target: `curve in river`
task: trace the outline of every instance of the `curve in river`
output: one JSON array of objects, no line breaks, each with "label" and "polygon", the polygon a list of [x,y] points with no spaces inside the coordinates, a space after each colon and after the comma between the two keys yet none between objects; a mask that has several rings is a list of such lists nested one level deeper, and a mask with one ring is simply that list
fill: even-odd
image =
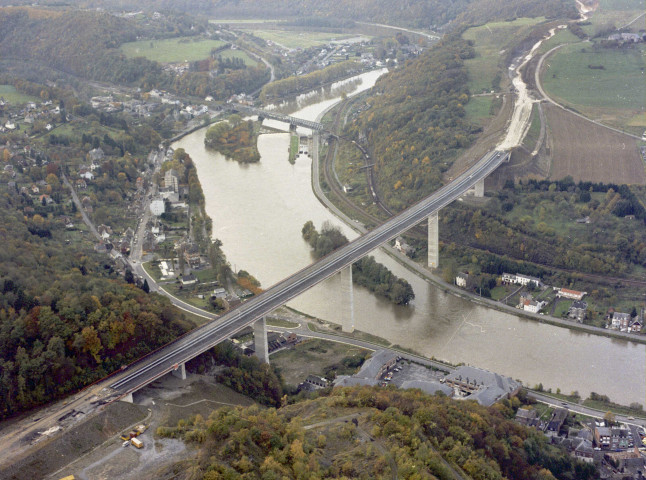
[{"label": "curve in river", "polygon": [[[464,362],[519,379],[531,386],[541,382],[547,387],[560,388],[567,393],[576,390],[584,396],[593,391],[606,394],[613,400],[624,403],[643,402],[646,392],[644,382],[635,380],[646,378],[646,353],[643,345],[600,337],[543,324],[485,308],[446,293],[410,272],[385,254],[378,251],[374,255],[397,275],[406,278],[412,285],[416,295],[415,303],[408,307],[396,307],[355,285],[355,328],[383,337],[427,356],[454,362]],[[264,286],[270,286],[312,262],[309,246],[302,239],[300,230],[307,220],[313,220],[317,228],[326,220],[339,226],[350,239],[358,235],[338,220],[318,202],[311,189],[311,160],[300,156],[293,166],[287,161],[289,138],[287,134],[260,135],[258,142],[261,160],[258,164],[241,165],[203,147],[204,129],[187,136],[173,145],[186,149],[195,163],[206,200],[206,211],[213,221],[213,237],[222,240],[224,251],[235,270],[245,269],[257,277]],[[311,315],[337,323],[346,299],[338,277],[333,277],[291,302],[290,306]],[[318,114],[337,100],[327,100],[294,113],[296,117],[314,120]],[[370,88],[379,73],[371,72],[363,75],[364,81],[358,89]]]}]

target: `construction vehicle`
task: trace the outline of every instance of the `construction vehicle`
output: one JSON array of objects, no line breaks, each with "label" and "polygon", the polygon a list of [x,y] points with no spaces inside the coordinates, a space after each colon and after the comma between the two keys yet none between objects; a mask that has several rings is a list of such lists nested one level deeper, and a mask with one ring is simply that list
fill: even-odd
[{"label": "construction vehicle", "polygon": [[143,448],[144,445],[142,441],[137,438],[132,438],[131,440],[131,444],[134,446],[139,449]]},{"label": "construction vehicle", "polygon": [[135,428],[136,433],[137,431],[139,435],[143,433],[147,430],[148,426],[149,425],[141,424]]}]

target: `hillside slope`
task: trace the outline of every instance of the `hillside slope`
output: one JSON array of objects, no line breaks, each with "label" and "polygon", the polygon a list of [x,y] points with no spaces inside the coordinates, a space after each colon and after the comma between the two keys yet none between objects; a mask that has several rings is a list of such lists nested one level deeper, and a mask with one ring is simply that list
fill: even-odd
[{"label": "hillside slope", "polygon": [[443,396],[431,396],[414,391],[362,387],[333,389],[328,396],[300,402],[283,408],[262,410],[256,406],[245,408],[223,408],[212,413],[206,421],[199,416],[189,422],[180,421],[177,428],[160,428],[157,434],[181,438],[199,447],[199,454],[164,472],[155,472],[156,478],[170,478],[171,471],[182,479],[254,478],[272,479],[377,478],[441,479],[470,478],[476,480],[512,478],[517,480],[586,479],[595,477],[594,466],[577,462],[557,447],[551,446],[542,434],[516,424],[506,418],[512,414],[512,404],[518,405],[518,400],[514,399],[487,409],[473,402],[455,401]]}]

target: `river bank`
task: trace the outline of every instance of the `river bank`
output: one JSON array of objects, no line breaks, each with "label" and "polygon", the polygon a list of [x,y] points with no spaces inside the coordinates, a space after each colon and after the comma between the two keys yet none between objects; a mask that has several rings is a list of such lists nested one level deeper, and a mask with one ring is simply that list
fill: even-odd
[{"label": "river bank", "polygon": [[[409,307],[400,307],[381,301],[361,287],[354,288],[355,328],[367,332],[376,332],[393,344],[455,364],[464,362],[522,380],[525,385],[543,384],[547,388],[569,391],[578,390],[584,397],[593,391],[602,392],[619,403],[643,402],[645,387],[632,379],[646,377],[646,358],[643,345],[561,328],[518,316],[518,311],[501,312],[456,295],[443,285],[439,287],[427,279],[412,274],[409,269],[380,249],[371,253],[397,276],[407,278],[417,296]],[[257,164],[239,165],[203,148],[203,130],[187,136],[174,146],[184,148],[194,160],[205,195],[207,212],[213,220],[213,237],[222,240],[224,252],[235,270],[244,269],[254,273],[264,286],[273,285],[313,262],[308,244],[301,239],[301,227],[308,219],[318,225],[328,220],[339,226],[349,239],[357,238],[358,223],[351,228],[321,204],[312,191],[312,166],[317,162],[301,154],[292,166],[288,161],[289,134],[260,135],[258,143],[261,159]],[[340,278],[334,276],[288,303],[292,308],[332,323],[341,323],[339,313],[347,301]],[[324,110],[336,103],[339,99],[324,101],[301,110],[295,116],[313,121]]]}]

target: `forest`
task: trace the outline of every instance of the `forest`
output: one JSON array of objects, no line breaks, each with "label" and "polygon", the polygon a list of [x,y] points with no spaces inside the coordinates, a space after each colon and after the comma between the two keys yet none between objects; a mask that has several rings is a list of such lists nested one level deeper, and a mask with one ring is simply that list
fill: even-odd
[{"label": "forest", "polygon": [[[272,479],[381,478],[398,478],[450,480],[464,476],[476,480],[530,480],[571,479],[588,480],[596,477],[594,465],[577,461],[560,448],[550,444],[543,434],[509,420],[520,403],[516,397],[487,409],[471,401],[457,402],[440,394],[431,397],[416,390],[397,390],[393,388],[355,387],[326,390],[315,399],[302,401],[277,409],[262,409],[257,406],[242,408],[225,407],[213,412],[205,419],[199,415],[179,422],[176,427],[161,427],[157,433],[165,437],[180,438],[199,449],[192,457],[168,468],[169,472],[181,472],[179,479],[255,478]],[[318,429],[303,426],[317,423],[321,419],[327,419]]]},{"label": "forest", "polygon": [[[400,305],[407,305],[415,296],[411,285],[405,280],[397,277],[385,266],[375,261],[374,256],[364,257],[352,264],[352,276],[353,282],[366,288],[372,292],[389,299],[393,303]],[[328,222],[324,222],[320,234],[317,230],[312,221],[307,221],[302,228],[302,235],[312,248],[315,258],[322,258],[348,242],[347,238],[339,229]]]},{"label": "forest", "polygon": [[227,157],[241,163],[254,163],[260,161],[260,156],[257,146],[257,136],[254,130],[254,125],[252,121],[242,121],[239,115],[230,115],[228,122],[219,122],[208,129],[206,133],[204,142],[206,147],[218,151]]}]

